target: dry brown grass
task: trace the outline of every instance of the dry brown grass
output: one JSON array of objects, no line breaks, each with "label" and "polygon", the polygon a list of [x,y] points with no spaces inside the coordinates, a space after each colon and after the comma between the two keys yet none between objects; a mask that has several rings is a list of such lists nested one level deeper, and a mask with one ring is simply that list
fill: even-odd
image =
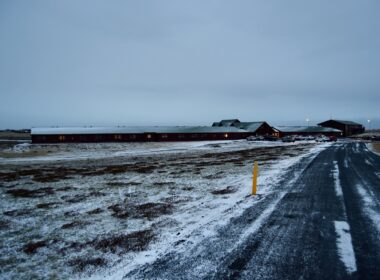
[{"label": "dry brown grass", "polygon": [[76,258],[68,262],[69,265],[74,267],[75,269],[75,271],[82,272],[84,271],[90,267],[92,268],[96,268],[104,266],[108,263],[107,262],[104,258],[100,258],[98,257],[96,258]]},{"label": "dry brown grass", "polygon": [[146,249],[150,243],[155,237],[153,231],[149,229],[145,230],[137,231],[127,234],[115,235],[100,237],[96,239],[85,244],[81,244],[80,246],[90,246],[97,250],[105,252],[118,253],[116,254],[124,253],[132,251],[142,251]]},{"label": "dry brown grass", "polygon": [[63,225],[62,225],[61,229],[70,229],[76,227],[82,227],[89,224],[89,222],[86,222],[77,220]]},{"label": "dry brown grass", "polygon": [[47,241],[43,240],[42,241],[32,242],[31,242],[27,244],[23,247],[23,251],[28,254],[32,254],[36,253],[39,248],[46,247],[47,245]]},{"label": "dry brown grass", "polygon": [[5,192],[15,197],[19,197],[28,198],[33,197],[31,198],[38,197],[43,197],[47,195],[50,195],[55,193],[53,189],[50,187],[43,187],[45,188],[40,188],[31,190],[19,188],[20,189],[14,189],[8,190]]},{"label": "dry brown grass", "polygon": [[232,186],[228,186],[227,188],[219,190],[215,190],[211,192],[211,193],[215,195],[219,195],[230,194],[236,192],[236,188],[235,190]]},{"label": "dry brown grass", "polygon": [[126,204],[115,204],[108,207],[109,210],[113,211],[112,216],[123,219],[128,218],[143,218],[152,219],[158,217],[162,215],[166,215],[171,213],[173,205],[165,203],[147,203],[139,205],[134,205],[134,206]]},{"label": "dry brown grass", "polygon": [[376,142],[371,144],[374,151],[378,153],[380,153],[380,142]]},{"label": "dry brown grass", "polygon": [[7,131],[0,131],[0,139],[18,140],[30,140],[31,138],[31,137],[30,133],[15,132]]},{"label": "dry brown grass", "polygon": [[5,152],[0,152],[0,157],[5,158],[21,158],[34,157],[45,156],[50,153],[47,151],[25,151],[21,153],[22,152],[13,152],[3,151]]},{"label": "dry brown grass", "polygon": [[[99,176],[107,174],[119,174],[127,172],[133,172],[145,174],[150,173],[154,171],[155,167],[154,165],[147,165],[144,163],[134,163],[136,164],[131,164],[113,165],[95,169],[91,167],[85,168],[84,169],[78,168],[53,167],[30,169],[25,169],[9,172],[0,172],[0,181],[2,180],[6,182],[16,181],[26,176],[32,176],[32,180],[36,182],[44,183],[49,182],[56,182],[61,180],[70,179],[70,175],[71,176],[79,175],[83,177],[88,176]],[[133,185],[136,183],[131,183],[129,184]]]}]

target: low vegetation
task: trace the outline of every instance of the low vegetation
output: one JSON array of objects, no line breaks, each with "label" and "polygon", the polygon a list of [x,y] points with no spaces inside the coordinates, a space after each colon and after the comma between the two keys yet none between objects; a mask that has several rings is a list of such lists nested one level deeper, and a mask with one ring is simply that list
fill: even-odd
[{"label": "low vegetation", "polygon": [[374,142],[376,143],[371,143],[372,147],[375,152],[380,153],[380,142]]},{"label": "low vegetation", "polygon": [[[0,221],[0,238],[7,241],[0,244],[0,263],[7,279],[28,278],[31,272],[35,273],[35,278],[50,278],[52,272],[58,278],[66,279],[77,273],[91,274],[102,268],[112,266],[138,252],[146,250],[164,235],[171,232],[177,236],[187,224],[195,223],[210,209],[216,209],[217,205],[228,202],[228,198],[241,189],[239,182],[241,176],[251,176],[253,160],[260,160],[261,170],[265,169],[266,164],[284,157],[289,158],[306,151],[316,144],[310,144],[270,147],[256,147],[233,150],[224,149],[222,144],[217,144],[206,150],[181,153],[135,156],[115,158],[94,158],[77,160],[47,161],[32,163],[1,163],[0,180],[0,202],[2,206],[2,217]],[[47,145],[42,152],[59,151],[68,146]],[[16,272],[22,263],[23,271]],[[182,219],[181,215],[185,215],[187,219]],[[36,271],[35,267],[44,268]]]}]

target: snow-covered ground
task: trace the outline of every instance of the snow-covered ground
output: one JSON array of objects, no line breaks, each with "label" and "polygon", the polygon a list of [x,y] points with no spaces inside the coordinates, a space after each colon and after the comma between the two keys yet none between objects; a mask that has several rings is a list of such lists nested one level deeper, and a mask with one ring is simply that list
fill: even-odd
[{"label": "snow-covered ground", "polygon": [[[52,278],[62,279],[90,277],[96,279],[107,277],[118,279],[140,265],[151,262],[169,250],[185,250],[189,246],[213,235],[218,228],[266,195],[277,190],[273,187],[288,169],[306,156],[315,155],[330,144],[308,143],[286,144],[274,142],[222,141],[218,142],[149,143],[51,145],[24,145],[15,147],[13,153],[37,151],[38,156],[0,158],[1,205],[0,262],[2,268],[1,276],[9,279]],[[251,196],[252,165],[255,160],[259,160],[258,196]]]},{"label": "snow-covered ground", "polygon": [[215,152],[219,151],[224,152],[227,150],[239,150],[248,149],[252,147],[264,147],[297,145],[303,143],[313,143],[305,141],[296,143],[288,143],[265,141],[250,142],[245,140],[238,140],[234,141],[201,141],[179,142],[157,142],[129,143],[87,143],[37,144],[23,143],[15,145],[13,147],[0,151],[0,163],[23,163],[55,161],[111,158],[120,157],[145,155],[175,153],[196,150],[207,150],[211,149]]},{"label": "snow-covered ground", "polygon": [[[366,145],[369,150],[370,150],[374,153],[380,156],[379,147],[380,143],[379,145],[379,142],[375,143],[367,143]],[[378,147],[376,148],[375,149],[375,144]]]}]

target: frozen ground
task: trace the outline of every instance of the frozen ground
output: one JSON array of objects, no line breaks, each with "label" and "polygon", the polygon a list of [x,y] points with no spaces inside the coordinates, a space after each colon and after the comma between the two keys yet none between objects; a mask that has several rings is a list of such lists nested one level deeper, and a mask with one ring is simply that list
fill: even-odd
[{"label": "frozen ground", "polygon": [[370,150],[374,153],[380,156],[380,142],[373,142],[371,143],[367,143],[367,148]]},{"label": "frozen ground", "polygon": [[204,141],[182,142],[162,142],[128,143],[91,143],[47,144],[42,145],[38,144],[23,143],[15,145],[10,145],[0,148],[0,163],[59,161],[89,159],[114,158],[129,156],[176,153],[197,150],[207,150],[211,149],[215,152],[218,152],[218,147],[220,152],[235,150],[243,150],[253,146],[258,147],[268,147],[282,145],[295,145],[293,144],[285,144],[278,142],[270,142],[266,141],[256,142],[251,142],[244,140],[236,141]]},{"label": "frozen ground", "polygon": [[[309,143],[287,144],[268,142],[224,141],[211,142],[116,144],[36,145],[20,144],[1,151],[5,156],[0,158],[1,210],[0,229],[0,255],[1,279],[60,279],[90,277],[95,278],[110,277],[118,279],[130,271],[155,260],[174,248],[184,250],[189,246],[213,235],[217,229],[270,193],[277,191],[273,187],[282,177],[290,166],[294,166],[304,156],[317,153],[330,144]],[[260,166],[258,196],[250,197],[252,166],[254,160],[259,160]]]}]

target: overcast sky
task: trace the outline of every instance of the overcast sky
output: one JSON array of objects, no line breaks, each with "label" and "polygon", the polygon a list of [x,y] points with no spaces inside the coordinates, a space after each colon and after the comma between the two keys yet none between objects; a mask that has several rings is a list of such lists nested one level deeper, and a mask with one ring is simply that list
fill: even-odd
[{"label": "overcast sky", "polygon": [[331,118],[356,119],[378,118],[380,110],[380,1],[355,0],[279,1],[219,1],[140,0],[132,1],[78,1],[22,1],[0,0],[0,128],[25,128],[56,125],[208,125],[223,118],[238,118],[243,121],[266,120],[273,124],[304,123],[307,116],[314,122]]}]

